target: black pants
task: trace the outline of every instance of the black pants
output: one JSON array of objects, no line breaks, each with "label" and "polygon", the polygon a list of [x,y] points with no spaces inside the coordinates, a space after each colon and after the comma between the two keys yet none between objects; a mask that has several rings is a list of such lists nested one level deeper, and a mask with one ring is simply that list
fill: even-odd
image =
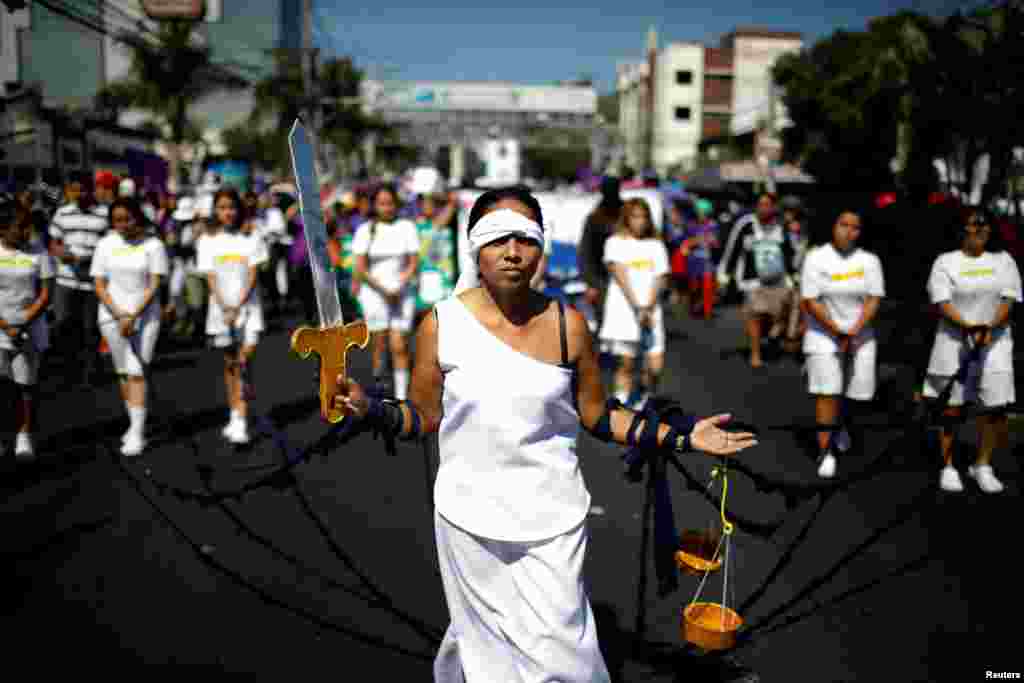
[{"label": "black pants", "polygon": [[77,289],[56,285],[54,295],[54,310],[56,317],[54,348],[62,355],[69,370],[78,369],[86,379],[96,372],[100,366],[98,347],[100,336],[97,318],[98,312],[98,299],[94,291]]}]

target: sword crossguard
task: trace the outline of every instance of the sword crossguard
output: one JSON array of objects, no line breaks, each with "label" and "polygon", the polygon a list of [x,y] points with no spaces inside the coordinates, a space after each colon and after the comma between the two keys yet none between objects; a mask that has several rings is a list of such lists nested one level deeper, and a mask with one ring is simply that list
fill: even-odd
[{"label": "sword crossguard", "polygon": [[345,376],[347,351],[353,346],[366,347],[369,339],[369,333],[365,321],[358,320],[348,324],[322,329],[304,327],[294,330],[291,339],[291,348],[304,359],[315,351],[320,359],[320,383],[321,415],[325,421],[333,424],[341,421],[345,412],[335,406],[335,398],[339,395],[338,376]]}]

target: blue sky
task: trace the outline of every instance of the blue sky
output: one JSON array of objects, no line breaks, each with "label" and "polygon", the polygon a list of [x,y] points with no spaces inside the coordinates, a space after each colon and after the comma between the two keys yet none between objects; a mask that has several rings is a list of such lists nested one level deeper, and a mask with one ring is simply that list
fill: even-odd
[{"label": "blue sky", "polygon": [[870,18],[908,9],[942,15],[969,3],[947,0],[848,0],[838,3],[815,0],[792,0],[787,4],[774,0],[719,0],[708,7],[681,7],[679,2],[651,0],[580,0],[576,10],[534,0],[518,0],[514,9],[492,8],[491,0],[464,2],[414,0],[369,2],[314,0],[316,45],[327,55],[349,55],[372,77],[412,80],[497,80],[539,84],[591,75],[601,93],[613,90],[616,63],[642,58],[648,26],[655,24],[661,45],[669,41],[697,41],[713,46],[736,25],[754,25],[803,32],[806,45],[839,29],[862,30]]}]

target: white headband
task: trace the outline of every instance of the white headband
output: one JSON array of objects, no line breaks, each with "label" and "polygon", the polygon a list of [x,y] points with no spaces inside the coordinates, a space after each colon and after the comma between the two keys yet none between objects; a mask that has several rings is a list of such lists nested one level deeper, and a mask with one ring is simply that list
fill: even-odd
[{"label": "white headband", "polygon": [[466,269],[461,273],[453,293],[455,295],[479,285],[479,278],[477,260],[480,249],[487,244],[511,235],[516,235],[535,240],[540,244],[544,245],[544,234],[540,225],[518,212],[508,209],[500,209],[487,214],[474,225],[468,236],[471,257]]}]

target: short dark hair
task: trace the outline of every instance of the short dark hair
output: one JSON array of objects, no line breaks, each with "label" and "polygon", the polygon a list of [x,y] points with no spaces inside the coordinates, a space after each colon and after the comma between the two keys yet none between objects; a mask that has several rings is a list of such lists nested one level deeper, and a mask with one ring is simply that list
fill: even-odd
[{"label": "short dark hair", "polygon": [[133,198],[121,197],[114,200],[109,207],[108,216],[108,224],[113,228],[113,217],[115,209],[122,208],[128,211],[134,219],[137,225],[144,226],[148,225],[148,220],[143,211],[139,202]]},{"label": "short dark hair", "polygon": [[471,209],[468,221],[467,234],[492,206],[505,199],[513,199],[519,201],[529,208],[534,215],[536,222],[543,228],[543,217],[540,203],[532,194],[528,187],[521,185],[514,185],[488,190],[478,197]]}]

